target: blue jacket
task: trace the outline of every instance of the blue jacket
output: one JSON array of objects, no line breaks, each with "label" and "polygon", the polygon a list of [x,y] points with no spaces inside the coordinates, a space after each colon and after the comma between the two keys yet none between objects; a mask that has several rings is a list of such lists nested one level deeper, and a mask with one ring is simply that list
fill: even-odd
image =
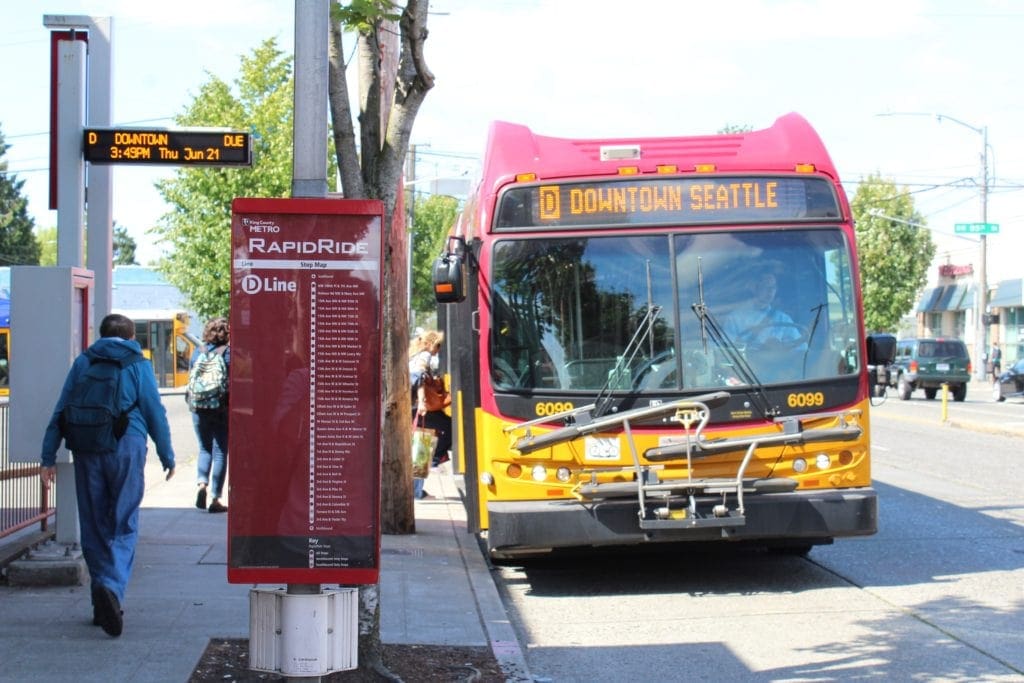
[{"label": "blue jacket", "polygon": [[[172,447],[169,424],[156,382],[155,374],[150,361],[144,360],[128,366],[122,370],[120,407],[123,411],[137,402],[137,406],[129,413],[129,422],[126,432],[145,437],[151,437],[156,446],[158,456],[164,468],[169,469],[175,467],[175,455]],[[81,374],[85,372],[91,362],[84,353],[77,357],[68,374],[43,438],[41,461],[43,466],[53,466],[56,461],[56,452],[62,440],[58,424],[59,417],[74,385]],[[118,337],[104,337],[93,343],[89,349],[98,355],[115,360],[124,358],[133,352],[141,354],[141,347],[136,340],[125,340]]]}]

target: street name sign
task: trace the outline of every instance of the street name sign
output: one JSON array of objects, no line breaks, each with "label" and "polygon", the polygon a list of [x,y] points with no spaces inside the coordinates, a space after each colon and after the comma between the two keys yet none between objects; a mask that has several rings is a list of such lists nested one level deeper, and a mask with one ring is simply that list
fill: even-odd
[{"label": "street name sign", "polygon": [[953,231],[957,234],[990,234],[999,233],[1000,224],[988,223],[977,223],[956,223]]}]

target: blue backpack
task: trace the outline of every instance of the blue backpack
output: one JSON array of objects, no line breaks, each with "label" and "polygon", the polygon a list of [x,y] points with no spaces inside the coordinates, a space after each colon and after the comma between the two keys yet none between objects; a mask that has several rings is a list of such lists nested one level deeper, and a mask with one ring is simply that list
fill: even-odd
[{"label": "blue backpack", "polygon": [[140,353],[133,353],[118,360],[102,357],[87,349],[85,353],[90,363],[86,371],[81,374],[73,386],[60,415],[58,424],[67,448],[76,453],[107,453],[116,451],[118,441],[125,433],[128,423],[128,415],[138,404],[137,400],[123,412],[118,408],[122,373],[125,368],[144,359]]}]

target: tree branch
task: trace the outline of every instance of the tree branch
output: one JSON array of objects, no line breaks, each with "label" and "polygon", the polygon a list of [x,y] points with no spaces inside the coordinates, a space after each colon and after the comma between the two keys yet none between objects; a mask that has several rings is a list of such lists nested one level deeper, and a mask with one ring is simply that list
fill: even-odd
[{"label": "tree branch", "polygon": [[353,120],[343,53],[343,36],[341,22],[332,19],[330,24],[328,54],[329,76],[329,101],[336,155],[344,196],[350,198],[359,198],[366,197],[361,173]]}]

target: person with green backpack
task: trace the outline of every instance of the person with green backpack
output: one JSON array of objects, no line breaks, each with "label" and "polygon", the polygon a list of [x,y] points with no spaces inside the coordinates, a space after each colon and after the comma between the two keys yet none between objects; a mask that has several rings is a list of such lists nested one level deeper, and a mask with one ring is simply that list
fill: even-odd
[{"label": "person with green backpack", "polygon": [[[190,373],[186,391],[186,398],[193,415],[193,423],[199,446],[197,469],[197,490],[195,504],[198,509],[206,509],[211,513],[227,512],[228,507],[221,502],[227,471],[228,441],[228,380],[230,363],[229,324],[226,318],[218,317],[210,320],[205,325],[202,339],[204,345],[196,349],[190,363]],[[211,499],[207,508],[208,488]]]}]

